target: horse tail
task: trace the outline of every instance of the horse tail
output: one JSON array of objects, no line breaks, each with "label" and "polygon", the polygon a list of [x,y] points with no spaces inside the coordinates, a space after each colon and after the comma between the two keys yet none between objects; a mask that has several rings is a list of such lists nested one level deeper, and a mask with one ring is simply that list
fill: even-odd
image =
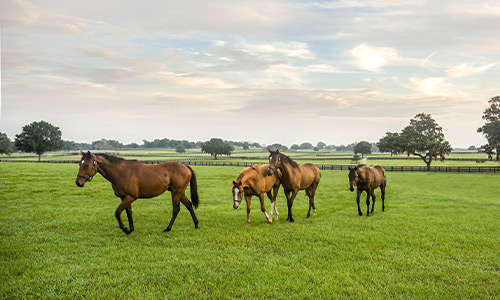
[{"label": "horse tail", "polygon": [[189,169],[191,173],[190,187],[191,195],[191,200],[195,208],[198,208],[199,204],[199,200],[197,188],[197,183],[196,176],[192,168],[188,166],[187,166]]}]

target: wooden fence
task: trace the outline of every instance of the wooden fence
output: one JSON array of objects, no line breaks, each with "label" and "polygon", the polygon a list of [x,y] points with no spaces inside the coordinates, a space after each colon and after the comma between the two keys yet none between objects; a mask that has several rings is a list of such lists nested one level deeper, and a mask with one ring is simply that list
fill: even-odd
[{"label": "wooden fence", "polygon": [[[500,174],[500,166],[487,167],[481,166],[462,167],[454,166],[437,166],[431,167],[429,172],[426,166],[383,166],[387,172],[423,172],[446,173],[487,173]],[[249,167],[257,164],[261,164],[261,162],[238,162],[216,161],[198,161],[194,160],[184,161],[179,160],[180,163],[193,166],[218,166],[241,167]],[[44,160],[39,162],[36,160],[22,160],[0,159],[0,162],[13,162],[36,163],[74,164],[78,164],[80,160]],[[356,164],[350,165],[334,165],[316,164],[321,170],[340,171],[347,171],[350,166],[354,166]],[[146,160],[140,162],[147,164],[152,164],[164,162],[166,160]]]}]

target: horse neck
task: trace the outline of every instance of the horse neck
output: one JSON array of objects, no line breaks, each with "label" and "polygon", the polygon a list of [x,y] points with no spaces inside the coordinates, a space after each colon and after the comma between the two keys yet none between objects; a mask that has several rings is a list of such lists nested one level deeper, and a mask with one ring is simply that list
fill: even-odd
[{"label": "horse neck", "polygon": [[247,185],[255,178],[255,174],[256,174],[260,173],[256,170],[252,168],[250,169],[249,169],[241,176],[240,181],[241,181],[243,185]]},{"label": "horse neck", "polygon": [[109,161],[105,158],[101,156],[97,156],[96,158],[98,167],[97,172],[99,173],[106,179],[110,182],[113,183],[120,173],[120,169],[118,166],[121,165],[117,163],[113,163]]},{"label": "horse neck", "polygon": [[279,168],[282,174],[282,178],[289,179],[292,177],[293,173],[293,166],[289,163],[283,163],[283,160]]}]

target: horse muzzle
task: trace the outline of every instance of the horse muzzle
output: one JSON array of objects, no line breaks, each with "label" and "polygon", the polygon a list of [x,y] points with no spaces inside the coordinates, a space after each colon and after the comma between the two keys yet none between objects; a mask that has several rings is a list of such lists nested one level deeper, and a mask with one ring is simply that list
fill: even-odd
[{"label": "horse muzzle", "polygon": [[76,177],[78,178],[75,181],[76,185],[79,187],[83,187],[85,185],[86,181],[86,180],[80,177]]},{"label": "horse muzzle", "polygon": [[267,170],[267,175],[270,176],[274,174],[275,173],[274,169],[273,169],[270,167],[268,167]]},{"label": "horse muzzle", "polygon": [[233,207],[234,209],[238,209],[240,204],[238,201],[234,201]]}]

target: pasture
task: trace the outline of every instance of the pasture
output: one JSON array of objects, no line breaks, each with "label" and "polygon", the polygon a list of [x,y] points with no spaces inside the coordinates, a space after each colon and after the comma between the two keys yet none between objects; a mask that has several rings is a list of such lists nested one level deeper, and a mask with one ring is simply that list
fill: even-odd
[{"label": "pasture", "polygon": [[[196,211],[201,229],[195,230],[187,209],[183,205],[171,232],[163,233],[172,213],[170,193],[151,199],[138,199],[133,205],[135,230],[129,237],[121,231],[113,214],[120,201],[114,194],[108,181],[99,174],[83,188],[78,188],[75,183],[78,166],[74,164],[2,163],[0,170],[0,299],[76,299],[87,298],[110,299],[180,299],[313,299],[317,298],[394,299],[494,299],[500,297],[500,227],[499,174],[387,173],[386,212],[381,211],[380,190],[376,190],[375,213],[369,217],[358,217],[354,194],[349,191],[347,172],[323,171],[315,200],[318,216],[306,219],[308,204],[304,190],[298,194],[293,207],[295,223],[286,222],[286,201],[281,187],[276,201],[281,218],[269,225],[261,212],[257,198],[252,198],[252,223],[246,228],[246,210],[232,208],[231,184],[243,167],[193,167],[198,179],[200,206]],[[266,209],[270,209],[270,202],[266,198]]]}]

